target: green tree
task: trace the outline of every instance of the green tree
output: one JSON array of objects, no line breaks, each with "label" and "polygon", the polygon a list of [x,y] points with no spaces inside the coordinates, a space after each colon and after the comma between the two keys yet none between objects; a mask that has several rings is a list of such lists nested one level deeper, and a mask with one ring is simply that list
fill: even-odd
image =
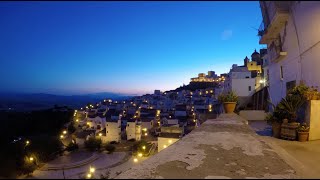
[{"label": "green tree", "polygon": [[106,144],[105,147],[105,151],[106,149],[109,153],[113,153],[115,151],[116,147],[114,145],[110,144]]},{"label": "green tree", "polygon": [[103,141],[99,138],[91,137],[89,139],[85,141],[85,148],[86,148],[90,151],[100,150],[102,142]]},{"label": "green tree", "polygon": [[75,132],[76,130],[75,126],[74,128],[74,123],[72,122],[68,125],[68,129],[67,127],[69,133],[71,134]]}]

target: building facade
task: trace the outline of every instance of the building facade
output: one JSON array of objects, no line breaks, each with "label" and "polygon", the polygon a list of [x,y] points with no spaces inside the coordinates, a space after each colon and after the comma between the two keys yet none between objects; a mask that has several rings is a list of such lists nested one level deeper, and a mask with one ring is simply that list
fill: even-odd
[{"label": "building facade", "polygon": [[302,82],[309,86],[315,86],[319,91],[320,77],[320,70],[319,72],[320,63],[319,59],[320,55],[320,35],[319,31],[320,27],[320,3],[313,1],[260,1],[260,6],[263,18],[263,21],[259,29],[258,33],[260,37],[259,44],[267,44],[269,64],[268,67],[269,74],[268,83],[269,87],[270,99],[276,105],[286,94],[289,89]]}]

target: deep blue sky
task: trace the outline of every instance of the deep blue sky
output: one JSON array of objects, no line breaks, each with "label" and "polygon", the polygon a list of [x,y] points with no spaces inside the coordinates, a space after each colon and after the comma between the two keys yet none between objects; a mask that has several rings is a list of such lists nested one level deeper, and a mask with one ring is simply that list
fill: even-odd
[{"label": "deep blue sky", "polygon": [[188,85],[190,77],[195,77],[199,73],[214,69],[218,74],[228,72],[232,64],[242,64],[245,56],[249,57],[255,48],[259,49],[257,31],[262,19],[258,2],[167,2],[51,2],[0,2],[0,59],[1,65],[0,78],[1,90],[6,91],[37,92],[59,94],[75,94],[99,92],[104,91],[126,93],[151,93],[154,89],[167,90],[174,89],[184,83]]}]

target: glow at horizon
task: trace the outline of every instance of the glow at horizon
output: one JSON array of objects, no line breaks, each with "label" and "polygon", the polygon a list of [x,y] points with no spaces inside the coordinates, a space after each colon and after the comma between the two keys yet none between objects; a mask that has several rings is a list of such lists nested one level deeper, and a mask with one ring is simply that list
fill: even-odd
[{"label": "glow at horizon", "polygon": [[74,94],[104,92],[112,92],[132,94],[152,93],[156,88],[163,91],[174,89],[184,84],[188,84],[191,78],[211,70],[219,74],[228,72],[232,64],[242,64],[245,56],[249,57],[254,50],[261,48],[258,42],[257,30],[262,20],[258,2],[84,2],[4,2],[0,3],[0,35],[1,83],[3,91],[37,92],[59,94]]}]

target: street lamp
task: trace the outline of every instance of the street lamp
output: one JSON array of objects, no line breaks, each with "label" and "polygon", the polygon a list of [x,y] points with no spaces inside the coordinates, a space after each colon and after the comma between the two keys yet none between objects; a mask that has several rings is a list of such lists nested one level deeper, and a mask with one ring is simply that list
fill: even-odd
[{"label": "street lamp", "polygon": [[95,172],[95,168],[94,167],[90,167],[90,173],[94,173]]},{"label": "street lamp", "polygon": [[26,142],[26,146],[30,144],[30,141],[28,139]]},{"label": "street lamp", "polygon": [[92,176],[89,172],[87,175],[87,178],[91,178]]},{"label": "street lamp", "polygon": [[143,146],[142,149],[145,150],[146,148],[146,146]]},{"label": "street lamp", "polygon": [[138,159],[136,158],[134,158],[134,162],[137,163],[138,161]]},{"label": "street lamp", "polygon": [[67,132],[65,129],[63,132],[64,135],[68,133]]}]

